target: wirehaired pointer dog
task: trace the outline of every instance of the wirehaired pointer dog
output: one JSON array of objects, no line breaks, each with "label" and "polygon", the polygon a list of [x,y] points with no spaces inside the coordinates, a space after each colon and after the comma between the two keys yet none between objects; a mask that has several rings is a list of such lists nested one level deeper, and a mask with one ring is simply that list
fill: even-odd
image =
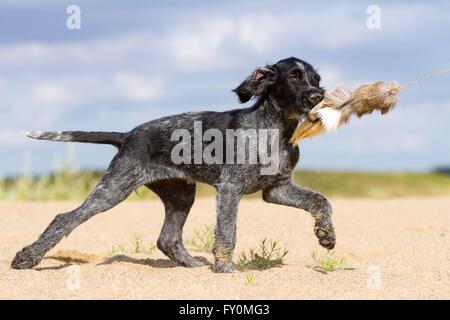
[{"label": "wirehaired pointer dog", "polygon": [[[264,67],[258,68],[234,90],[242,103],[248,102],[254,96],[256,101],[251,107],[223,112],[210,112],[188,113],[166,117],[145,123],[126,133],[110,132],[29,132],[28,136],[37,139],[108,144],[116,146],[118,151],[101,180],[81,206],[70,212],[58,214],[37,240],[17,253],[12,263],[12,269],[28,269],[36,266],[47,252],[79,225],[98,213],[103,212],[117,205],[139,186],[145,185],[160,197],[165,207],[165,220],[157,244],[158,248],[171,259],[183,266],[193,267],[205,264],[189,254],[182,243],[182,231],[195,197],[196,181],[207,183],[215,187],[217,192],[217,220],[213,250],[215,258],[214,271],[226,273],[233,272],[232,255],[236,240],[236,219],[239,201],[242,195],[262,190],[263,199],[267,202],[299,208],[308,211],[315,220],[314,233],[323,247],[331,249],[335,246],[335,236],[331,218],[332,210],[328,200],[318,193],[293,185],[292,173],[299,158],[298,146],[294,147],[288,142],[294,130],[310,109],[322,100],[324,91],[320,86],[320,77],[309,63],[292,57]],[[173,163],[172,150],[177,142],[170,138],[176,129],[184,129],[192,133],[194,121],[201,121],[203,130],[214,128],[225,134],[226,129],[276,129],[279,136],[279,162],[276,174],[261,174],[262,164],[239,164],[233,163],[219,164]]]}]

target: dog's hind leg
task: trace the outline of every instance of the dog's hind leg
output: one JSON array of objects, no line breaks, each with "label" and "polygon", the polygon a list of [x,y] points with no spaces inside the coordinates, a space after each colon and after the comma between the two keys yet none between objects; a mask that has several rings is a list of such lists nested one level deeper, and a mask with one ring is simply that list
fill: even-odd
[{"label": "dog's hind leg", "polygon": [[195,183],[190,183],[181,179],[169,179],[155,182],[146,186],[157,194],[162,201],[165,207],[165,220],[159,237],[157,243],[159,249],[172,260],[183,266],[190,267],[196,267],[205,265],[205,263],[191,256],[183,245],[182,236],[183,227],[187,219],[190,210],[194,202],[196,188]]},{"label": "dog's hind leg", "polygon": [[328,249],[333,249],[335,245],[336,239],[331,217],[332,211],[331,205],[325,197],[318,193],[293,185],[291,181],[286,182],[269,188],[263,189],[263,198],[266,202],[299,208],[309,212],[315,220],[314,232],[319,241],[320,245]]},{"label": "dog's hind leg", "polygon": [[143,172],[140,168],[139,163],[128,157],[124,159],[119,152],[111,163],[106,173],[82,205],[78,208],[72,211],[62,214],[58,214],[46,229],[35,242],[19,251],[12,262],[11,267],[15,269],[28,269],[37,265],[46,253],[58,243],[64,236],[68,236],[76,227],[98,213],[103,212],[113,207],[126,199],[129,194],[138,187],[146,182]]}]

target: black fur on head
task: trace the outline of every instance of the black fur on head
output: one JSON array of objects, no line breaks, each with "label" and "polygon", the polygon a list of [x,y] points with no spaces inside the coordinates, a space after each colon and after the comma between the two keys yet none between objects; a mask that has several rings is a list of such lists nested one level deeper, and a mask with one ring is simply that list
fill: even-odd
[{"label": "black fur on head", "polygon": [[245,103],[253,97],[259,97],[263,99],[270,95],[281,108],[286,116],[290,117],[294,115],[302,116],[307,114],[310,110],[323,99],[324,91],[320,84],[321,79],[318,73],[310,64],[295,57],[279,60],[276,64],[258,68],[233,91],[237,94],[241,103]]},{"label": "black fur on head", "polygon": [[272,66],[267,66],[255,69],[253,73],[242,82],[238,87],[233,90],[237,95],[241,103],[247,102],[254,96],[261,96],[268,92],[267,91],[275,82],[277,78],[277,73],[276,69]]}]

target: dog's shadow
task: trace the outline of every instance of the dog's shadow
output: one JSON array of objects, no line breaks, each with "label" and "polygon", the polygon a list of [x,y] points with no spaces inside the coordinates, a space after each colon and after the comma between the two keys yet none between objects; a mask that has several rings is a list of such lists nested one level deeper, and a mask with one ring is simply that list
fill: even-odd
[{"label": "dog's shadow", "polygon": [[[172,268],[180,266],[179,264],[169,259],[163,259],[141,258],[136,258],[125,255],[116,255],[110,258],[109,258],[102,262],[96,265],[108,265],[117,262],[123,262],[154,267],[155,268]],[[206,265],[211,265],[209,261],[205,258],[200,256],[196,256],[195,258],[201,261]]]},{"label": "dog's shadow", "polygon": [[52,260],[64,263],[56,266],[43,267],[39,267],[33,269],[37,271],[54,270],[60,270],[69,267],[73,265],[77,265],[89,263],[92,261],[88,261],[90,260],[79,258],[75,258],[68,255],[66,256],[52,256],[44,257],[43,260]]},{"label": "dog's shadow", "polygon": [[[173,261],[169,259],[136,258],[127,255],[119,254],[121,255],[116,255],[96,264],[96,266],[109,265],[117,262],[119,263],[124,262],[133,264],[149,266],[155,268],[172,268],[180,266],[180,265]],[[85,259],[74,258],[69,256],[50,256],[43,259],[59,261],[64,263],[57,266],[41,267],[35,268],[36,271],[53,270],[59,270],[75,265],[85,264],[95,262]],[[199,256],[194,257],[201,261],[206,265],[212,265],[206,258]]]}]

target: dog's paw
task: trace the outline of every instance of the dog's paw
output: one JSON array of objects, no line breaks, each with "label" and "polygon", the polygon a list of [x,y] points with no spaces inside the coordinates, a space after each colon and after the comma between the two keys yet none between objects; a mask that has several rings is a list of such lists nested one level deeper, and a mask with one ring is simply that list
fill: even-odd
[{"label": "dog's paw", "polygon": [[319,244],[325,248],[329,250],[333,249],[335,246],[336,242],[336,238],[333,226],[332,225],[328,226],[315,225],[314,232],[319,241]]},{"label": "dog's paw", "polygon": [[233,263],[230,261],[223,262],[219,261],[216,261],[214,268],[214,272],[217,273],[234,273]]},{"label": "dog's paw", "polygon": [[16,269],[30,269],[37,265],[40,261],[40,259],[34,255],[33,254],[32,250],[27,247],[26,247],[21,250],[21,251],[17,252],[17,253],[11,264],[11,268]]},{"label": "dog's paw", "polygon": [[210,265],[210,263],[208,261],[199,259],[198,258],[190,257],[188,259],[184,259],[180,264],[186,267],[191,268],[200,267],[208,265]]}]

